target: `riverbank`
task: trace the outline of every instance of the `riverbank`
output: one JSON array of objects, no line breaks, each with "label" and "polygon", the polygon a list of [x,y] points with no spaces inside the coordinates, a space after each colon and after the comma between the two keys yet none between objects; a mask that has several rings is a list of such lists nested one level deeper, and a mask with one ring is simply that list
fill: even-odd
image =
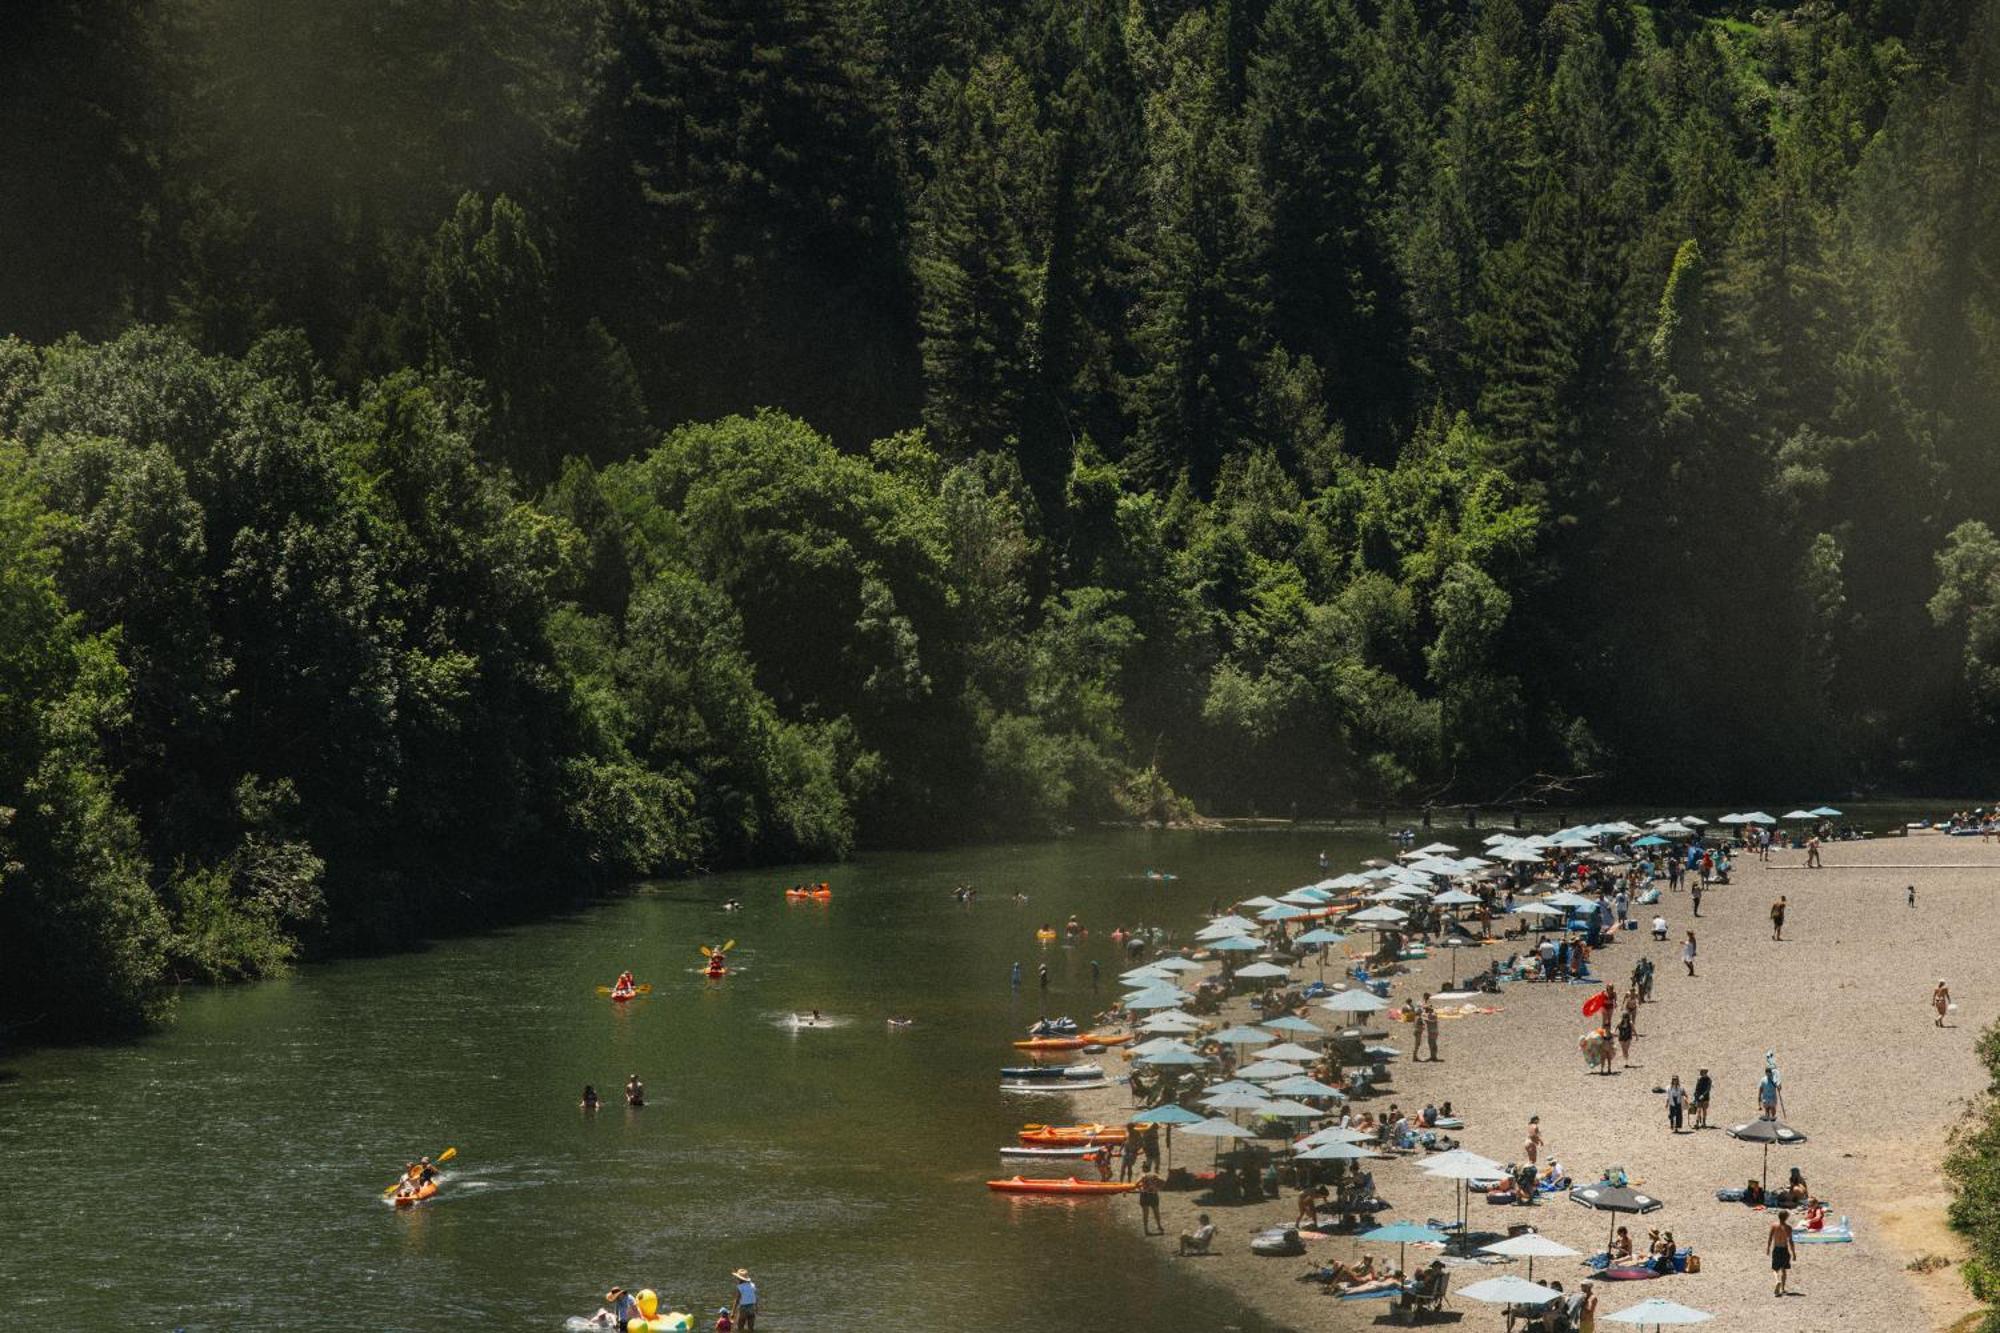
[{"label": "riverbank", "polygon": [[[1697,922],[1686,894],[1666,894],[1667,943],[1635,930],[1595,958],[1596,969],[1622,986],[1638,958],[1650,955],[1658,971],[1653,1003],[1643,1007],[1632,1067],[1604,1077],[1586,1073],[1576,1048],[1586,987],[1511,984],[1493,1001],[1502,1012],[1445,1023],[1437,1063],[1392,1062],[1393,1086],[1366,1109],[1450,1100],[1468,1124],[1457,1136],[1466,1148],[1504,1162],[1518,1158],[1529,1116],[1539,1114],[1549,1156],[1580,1178],[1621,1165],[1667,1205],[1639,1222],[1670,1230],[1702,1256],[1703,1272],[1635,1284],[1598,1284],[1603,1314],[1657,1295],[1713,1313],[1727,1325],[1766,1333],[1945,1328],[1973,1308],[1954,1266],[1919,1276],[1905,1266],[1925,1254],[1958,1255],[1942,1215],[1948,1196],[1937,1167],[1950,1126],[1985,1081],[1972,1047],[1999,1004],[1988,961],[2000,947],[2000,917],[1986,902],[2000,876],[2000,845],[1924,833],[1917,836],[1828,846],[1825,870],[1804,870],[1802,851],[1774,852],[1769,864],[1740,858],[1734,883],[1708,892]],[[1771,1153],[1774,1180],[1796,1164],[1834,1215],[1853,1219],[1854,1244],[1804,1247],[1788,1298],[1774,1297],[1763,1245],[1769,1215],[1715,1200],[1714,1191],[1759,1174],[1760,1150],[1729,1138],[1721,1128],[1757,1115],[1755,1088],[1770,1048],[1784,1071],[1784,1119],[1811,1136],[1808,1144]],[[1383,1304],[1342,1305],[1295,1279],[1307,1261],[1252,1257],[1248,1236],[1296,1216],[1295,1197],[1209,1211],[1219,1228],[1215,1258],[1172,1259],[1173,1237],[1195,1224],[1191,1194],[1164,1195],[1162,1259],[1227,1288],[1250,1309],[1299,1329],[1372,1327]],[[1560,1200],[1533,1210],[1471,1205],[1474,1231],[1526,1223],[1582,1253],[1602,1248],[1607,1218]],[[1407,1161],[1376,1164],[1377,1185],[1394,1207],[1380,1221],[1452,1217],[1452,1187]],[[1658,1089],[1676,1072],[1688,1086],[1705,1066],[1717,1082],[1710,1131],[1672,1134]],[[1446,989],[1452,961],[1442,949],[1393,983],[1393,999]],[[1343,1239],[1309,1242],[1308,1259],[1395,1258],[1394,1250]],[[1078,1117],[1123,1120],[1132,1111],[1121,1089],[1078,1099]],[[1940,976],[1949,981],[1961,1009],[1943,1030],[1933,1027],[1927,999]],[[1573,1287],[1589,1274],[1573,1260],[1540,1261],[1535,1278]],[[1687,928],[1699,932],[1698,976],[1688,978],[1677,957]],[[1459,1299],[1468,1328],[1500,1327],[1499,1312]],[[1784,941],[1772,940],[1768,908],[1781,893],[1790,902]],[[1184,1140],[1174,1145],[1180,1163],[1205,1161],[1211,1145]],[[1458,1269],[1453,1287],[1525,1266]],[[1465,952],[1458,972],[1477,971],[1499,945]],[[1408,1030],[1391,1026],[1391,1041],[1407,1050]],[[1238,1002],[1224,1011],[1230,1021],[1250,1016]]]}]

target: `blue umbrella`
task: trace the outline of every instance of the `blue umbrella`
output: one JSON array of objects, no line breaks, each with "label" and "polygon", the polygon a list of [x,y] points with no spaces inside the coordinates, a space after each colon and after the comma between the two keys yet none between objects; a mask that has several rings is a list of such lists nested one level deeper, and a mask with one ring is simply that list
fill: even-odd
[{"label": "blue umbrella", "polygon": [[1636,848],[1647,847],[1657,847],[1671,845],[1668,839],[1655,835],[1649,835],[1635,841],[1632,845]]},{"label": "blue umbrella", "polygon": [[1211,943],[1210,948],[1215,951],[1238,952],[1260,952],[1264,946],[1256,940],[1239,935],[1224,938]]},{"label": "blue umbrella", "polygon": [[1358,1240],[1385,1243],[1396,1243],[1400,1246],[1398,1268],[1407,1270],[1404,1260],[1405,1247],[1410,1243],[1445,1243],[1450,1239],[1447,1234],[1424,1225],[1403,1221],[1376,1228],[1357,1237]]},{"label": "blue umbrella", "polygon": [[1174,1104],[1167,1104],[1138,1112],[1129,1118],[1128,1124],[1181,1125],[1198,1123],[1207,1118]]},{"label": "blue umbrella", "polygon": [[1828,818],[1837,818],[1843,814],[1840,810],[1827,806],[1821,806],[1813,809],[1810,813],[1814,816]]},{"label": "blue umbrella", "polygon": [[1344,934],[1323,928],[1316,928],[1297,936],[1295,942],[1300,944],[1329,945],[1344,943],[1348,937]]},{"label": "blue umbrella", "polygon": [[1192,1051],[1163,1051],[1137,1058],[1138,1062],[1152,1066],[1172,1065],[1191,1066],[1205,1065],[1211,1062],[1209,1058]]}]

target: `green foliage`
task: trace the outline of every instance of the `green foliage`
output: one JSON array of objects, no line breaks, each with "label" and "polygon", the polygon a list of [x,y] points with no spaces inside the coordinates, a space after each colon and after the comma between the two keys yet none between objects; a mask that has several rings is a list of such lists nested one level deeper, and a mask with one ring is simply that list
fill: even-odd
[{"label": "green foliage", "polygon": [[[1310,814],[1392,799],[1493,800],[1540,773],[1601,773],[1604,795],[1816,787],[1967,788],[2000,776],[2000,472],[1990,457],[2000,384],[2000,8],[1958,4],[1691,6],[1394,1],[589,0],[389,7],[55,1],[26,7],[0,48],[0,242],[19,277],[0,293],[0,400],[11,599],[0,611],[9,951],[69,929],[104,987],[64,1020],[128,1022],[164,979],[261,975],[294,956],[527,908],[627,876],[1205,810]],[[40,992],[10,980],[0,1019],[39,1016]]]}]

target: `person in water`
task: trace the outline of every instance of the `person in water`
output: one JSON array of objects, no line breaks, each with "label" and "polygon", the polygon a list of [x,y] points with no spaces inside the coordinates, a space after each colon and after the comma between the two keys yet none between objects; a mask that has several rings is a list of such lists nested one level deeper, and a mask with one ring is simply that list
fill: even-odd
[{"label": "person in water", "polygon": [[598,1095],[592,1084],[586,1084],[579,1104],[581,1109],[588,1111],[594,1111],[598,1109],[600,1104]]},{"label": "person in water", "polygon": [[625,1288],[614,1286],[605,1295],[605,1306],[600,1308],[591,1318],[589,1322],[621,1330],[626,1328],[630,1320],[642,1317],[637,1302]]},{"label": "person in water", "polygon": [[630,1107],[643,1107],[645,1103],[645,1091],[643,1083],[635,1072],[628,1079],[625,1089],[625,1100]]}]

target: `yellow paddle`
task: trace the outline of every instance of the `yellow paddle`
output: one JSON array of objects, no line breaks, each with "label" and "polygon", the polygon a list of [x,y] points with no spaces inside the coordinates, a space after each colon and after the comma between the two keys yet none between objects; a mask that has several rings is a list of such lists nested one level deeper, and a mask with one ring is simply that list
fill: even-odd
[{"label": "yellow paddle", "polygon": [[[634,993],[647,994],[651,992],[653,988],[652,983],[637,984],[633,989]],[[607,995],[614,993],[614,987],[600,985],[596,987],[596,994]]]},{"label": "yellow paddle", "polygon": [[[453,1159],[458,1153],[457,1147],[448,1147],[435,1158],[432,1165],[439,1166]],[[382,1196],[387,1197],[395,1192],[408,1177],[407,1173],[382,1191]]]},{"label": "yellow paddle", "polygon": [[700,954],[706,958],[718,953],[725,955],[735,947],[736,941],[731,939],[718,949],[712,949],[707,945],[700,946]]}]

